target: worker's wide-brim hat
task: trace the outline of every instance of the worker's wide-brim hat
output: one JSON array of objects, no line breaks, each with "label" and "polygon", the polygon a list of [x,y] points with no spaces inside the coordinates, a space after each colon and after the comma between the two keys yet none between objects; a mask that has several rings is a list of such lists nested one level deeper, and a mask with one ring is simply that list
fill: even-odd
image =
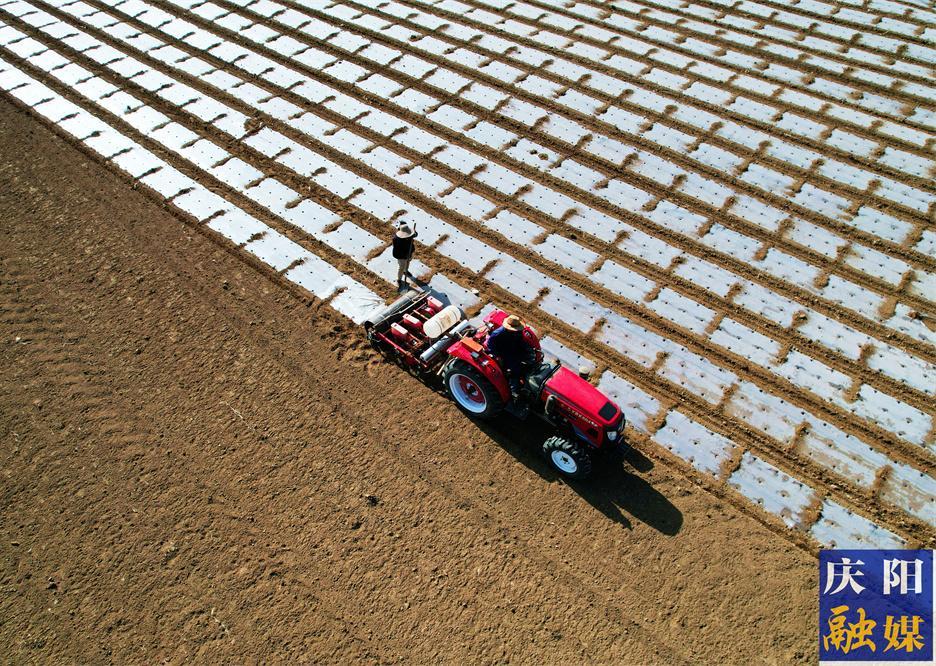
[{"label": "worker's wide-brim hat", "polygon": [[503,324],[504,328],[513,331],[521,331],[523,328],[523,324],[519,317],[514,315],[510,315],[503,320]]},{"label": "worker's wide-brim hat", "polygon": [[409,238],[413,236],[414,232],[412,228],[406,224],[402,224],[398,229],[395,236],[402,238]]}]

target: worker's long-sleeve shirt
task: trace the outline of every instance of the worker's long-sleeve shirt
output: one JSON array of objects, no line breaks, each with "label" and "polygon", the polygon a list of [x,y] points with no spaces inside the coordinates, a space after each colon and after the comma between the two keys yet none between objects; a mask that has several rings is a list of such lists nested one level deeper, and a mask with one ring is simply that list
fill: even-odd
[{"label": "worker's long-sleeve shirt", "polygon": [[498,327],[488,336],[487,347],[490,352],[502,359],[507,369],[514,369],[529,357],[529,345],[523,336],[522,332],[512,331],[503,327]]}]

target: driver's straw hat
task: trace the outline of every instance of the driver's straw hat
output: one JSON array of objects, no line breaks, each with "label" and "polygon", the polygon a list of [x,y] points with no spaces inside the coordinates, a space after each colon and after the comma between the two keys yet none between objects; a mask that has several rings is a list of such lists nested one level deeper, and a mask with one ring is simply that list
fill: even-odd
[{"label": "driver's straw hat", "polygon": [[401,223],[396,234],[399,238],[408,238],[413,236],[414,232],[412,228],[409,224],[404,222],[405,223]]},{"label": "driver's straw hat", "polygon": [[523,328],[523,324],[520,318],[515,315],[510,315],[503,320],[503,326],[507,329],[513,331],[521,331]]}]

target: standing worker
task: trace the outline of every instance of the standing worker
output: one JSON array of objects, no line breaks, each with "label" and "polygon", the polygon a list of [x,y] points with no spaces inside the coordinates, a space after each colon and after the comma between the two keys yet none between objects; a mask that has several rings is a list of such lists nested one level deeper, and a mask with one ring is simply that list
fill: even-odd
[{"label": "standing worker", "polygon": [[414,252],[414,239],[417,235],[414,229],[406,222],[402,222],[399,227],[393,239],[393,244],[392,255],[398,262],[398,290],[403,291],[406,287],[406,278],[413,278],[409,271],[409,265]]}]

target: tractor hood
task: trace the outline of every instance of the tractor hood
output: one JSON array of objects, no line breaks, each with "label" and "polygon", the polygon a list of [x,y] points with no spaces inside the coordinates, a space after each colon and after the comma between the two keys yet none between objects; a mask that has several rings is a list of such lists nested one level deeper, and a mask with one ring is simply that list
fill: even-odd
[{"label": "tractor hood", "polygon": [[575,406],[587,417],[604,426],[613,425],[620,413],[619,408],[605,395],[590,383],[565,367],[560,366],[546,382],[545,387],[551,392]]}]

